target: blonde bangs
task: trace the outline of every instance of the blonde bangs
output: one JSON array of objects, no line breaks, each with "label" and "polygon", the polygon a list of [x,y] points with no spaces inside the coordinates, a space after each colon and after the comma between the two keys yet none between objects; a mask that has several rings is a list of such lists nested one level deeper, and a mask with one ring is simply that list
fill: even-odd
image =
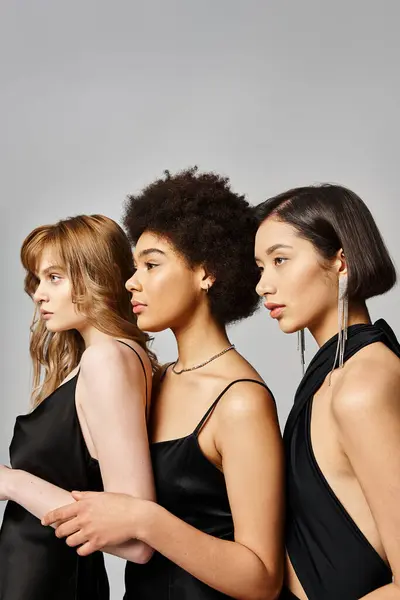
[{"label": "blonde bangs", "polygon": [[24,241],[21,250],[21,261],[26,273],[25,278],[25,291],[32,297],[39,283],[38,273],[41,259],[44,251],[50,250],[58,264],[61,266],[66,264],[63,256],[62,247],[62,243],[60,237],[57,233],[55,226],[50,225],[46,225],[37,228],[30,233]]}]

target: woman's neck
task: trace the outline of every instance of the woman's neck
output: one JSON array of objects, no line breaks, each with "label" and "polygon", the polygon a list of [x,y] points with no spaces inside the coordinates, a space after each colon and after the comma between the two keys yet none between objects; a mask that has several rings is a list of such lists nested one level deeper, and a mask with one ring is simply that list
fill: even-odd
[{"label": "woman's neck", "polygon": [[82,337],[84,341],[85,347],[86,348],[92,345],[109,340],[112,336],[100,331],[92,325],[88,324],[86,326],[79,329],[78,332]]},{"label": "woman's neck", "polygon": [[[338,333],[338,311],[336,309],[324,317],[321,321],[312,326],[308,327],[310,332],[316,341],[319,347],[323,345],[331,338]],[[348,326],[356,324],[370,324],[371,322],[368,310],[364,302],[363,304],[349,304],[348,322]]]},{"label": "woman's neck", "polygon": [[178,356],[177,369],[187,369],[202,363],[229,346],[230,344],[225,328],[218,324],[209,314],[205,317],[204,315],[195,316],[187,323],[178,329],[173,330],[177,342],[178,350]]}]

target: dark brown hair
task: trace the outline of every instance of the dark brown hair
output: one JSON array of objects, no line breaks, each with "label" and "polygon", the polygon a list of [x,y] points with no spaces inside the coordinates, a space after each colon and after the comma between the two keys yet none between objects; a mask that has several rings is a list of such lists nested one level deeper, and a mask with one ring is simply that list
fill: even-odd
[{"label": "dark brown hair", "polygon": [[295,188],[264,201],[254,209],[259,225],[269,217],[274,217],[293,226],[301,237],[311,242],[324,259],[332,259],[339,250],[343,248],[348,270],[348,291],[349,299],[363,301],[388,291],[396,284],[396,271],[385,244],[371,213],[361,198],[347,188],[337,185],[324,184],[320,185]]}]

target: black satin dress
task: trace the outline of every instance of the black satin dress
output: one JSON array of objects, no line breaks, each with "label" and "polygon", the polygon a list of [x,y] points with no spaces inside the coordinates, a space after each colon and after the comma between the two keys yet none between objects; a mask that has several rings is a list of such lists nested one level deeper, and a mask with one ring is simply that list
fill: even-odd
[{"label": "black satin dress", "polygon": [[[98,552],[86,557],[79,557],[75,549],[67,546],[64,539],[56,538],[53,527],[43,527],[38,519],[16,503],[8,502],[0,534],[0,600],[109,600],[109,586],[102,553]],[[83,437],[75,405],[75,391],[78,378],[77,374],[58,388],[31,413],[17,417],[14,433],[10,448],[10,460],[13,468],[24,470],[68,491],[77,490],[103,491],[99,463],[90,456]],[[132,347],[119,340],[134,351],[140,362],[146,378],[146,372],[141,358]]]},{"label": "black satin dress", "polygon": [[[198,436],[203,426],[214,410],[219,401],[233,384],[239,381],[251,381],[266,388],[264,383],[254,380],[241,379],[230,383],[221,393],[208,410],[192,434],[175,440],[158,442],[151,445],[151,450],[157,497],[159,504],[184,521],[204,532],[221,539],[234,540],[234,526],[223,473],[212,464],[204,455],[198,443]],[[125,600],[221,600],[228,597],[205,584],[162,555],[156,552],[146,565],[127,564],[125,580],[126,584]]]},{"label": "black satin dress", "polygon": [[[356,600],[379,588],[392,582],[391,570],[375,550],[347,512],[329,485],[318,465],[314,455],[311,440],[311,415],[314,396],[332,369],[334,363],[337,340],[337,335],[322,346],[310,364],[296,394],[294,405],[287,422],[284,434],[287,476],[287,499],[286,546],[292,565],[309,600]],[[377,342],[382,342],[400,358],[400,346],[393,332],[384,320],[380,320],[373,325],[354,325],[349,328],[344,357],[346,361],[364,347]]]},{"label": "black satin dress", "polygon": [[[0,535],[0,600],[107,600],[109,596],[109,588],[102,553],[96,553],[86,558],[79,557],[74,549],[67,546],[64,539],[56,538],[53,527],[43,527],[38,519],[13,501],[7,503]],[[103,489],[98,463],[90,457],[83,438],[75,406],[75,392],[78,374],[50,394],[32,413],[17,417],[14,433],[10,448],[10,460],[13,468],[24,470],[68,491],[76,489],[99,491]]]}]

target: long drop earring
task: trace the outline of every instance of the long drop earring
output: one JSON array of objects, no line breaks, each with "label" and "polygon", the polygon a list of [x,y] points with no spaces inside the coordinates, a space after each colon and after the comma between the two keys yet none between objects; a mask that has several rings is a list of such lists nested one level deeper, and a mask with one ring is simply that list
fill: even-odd
[{"label": "long drop earring", "polygon": [[300,352],[300,357],[302,369],[302,373],[304,377],[305,371],[305,334],[304,329],[302,329],[297,332],[298,342],[297,350]]},{"label": "long drop earring", "polygon": [[347,340],[348,322],[348,276],[347,274],[339,276],[338,289],[338,339],[333,368],[330,375],[329,384],[331,383],[332,372],[337,368],[343,368],[344,362],[345,344]]}]

